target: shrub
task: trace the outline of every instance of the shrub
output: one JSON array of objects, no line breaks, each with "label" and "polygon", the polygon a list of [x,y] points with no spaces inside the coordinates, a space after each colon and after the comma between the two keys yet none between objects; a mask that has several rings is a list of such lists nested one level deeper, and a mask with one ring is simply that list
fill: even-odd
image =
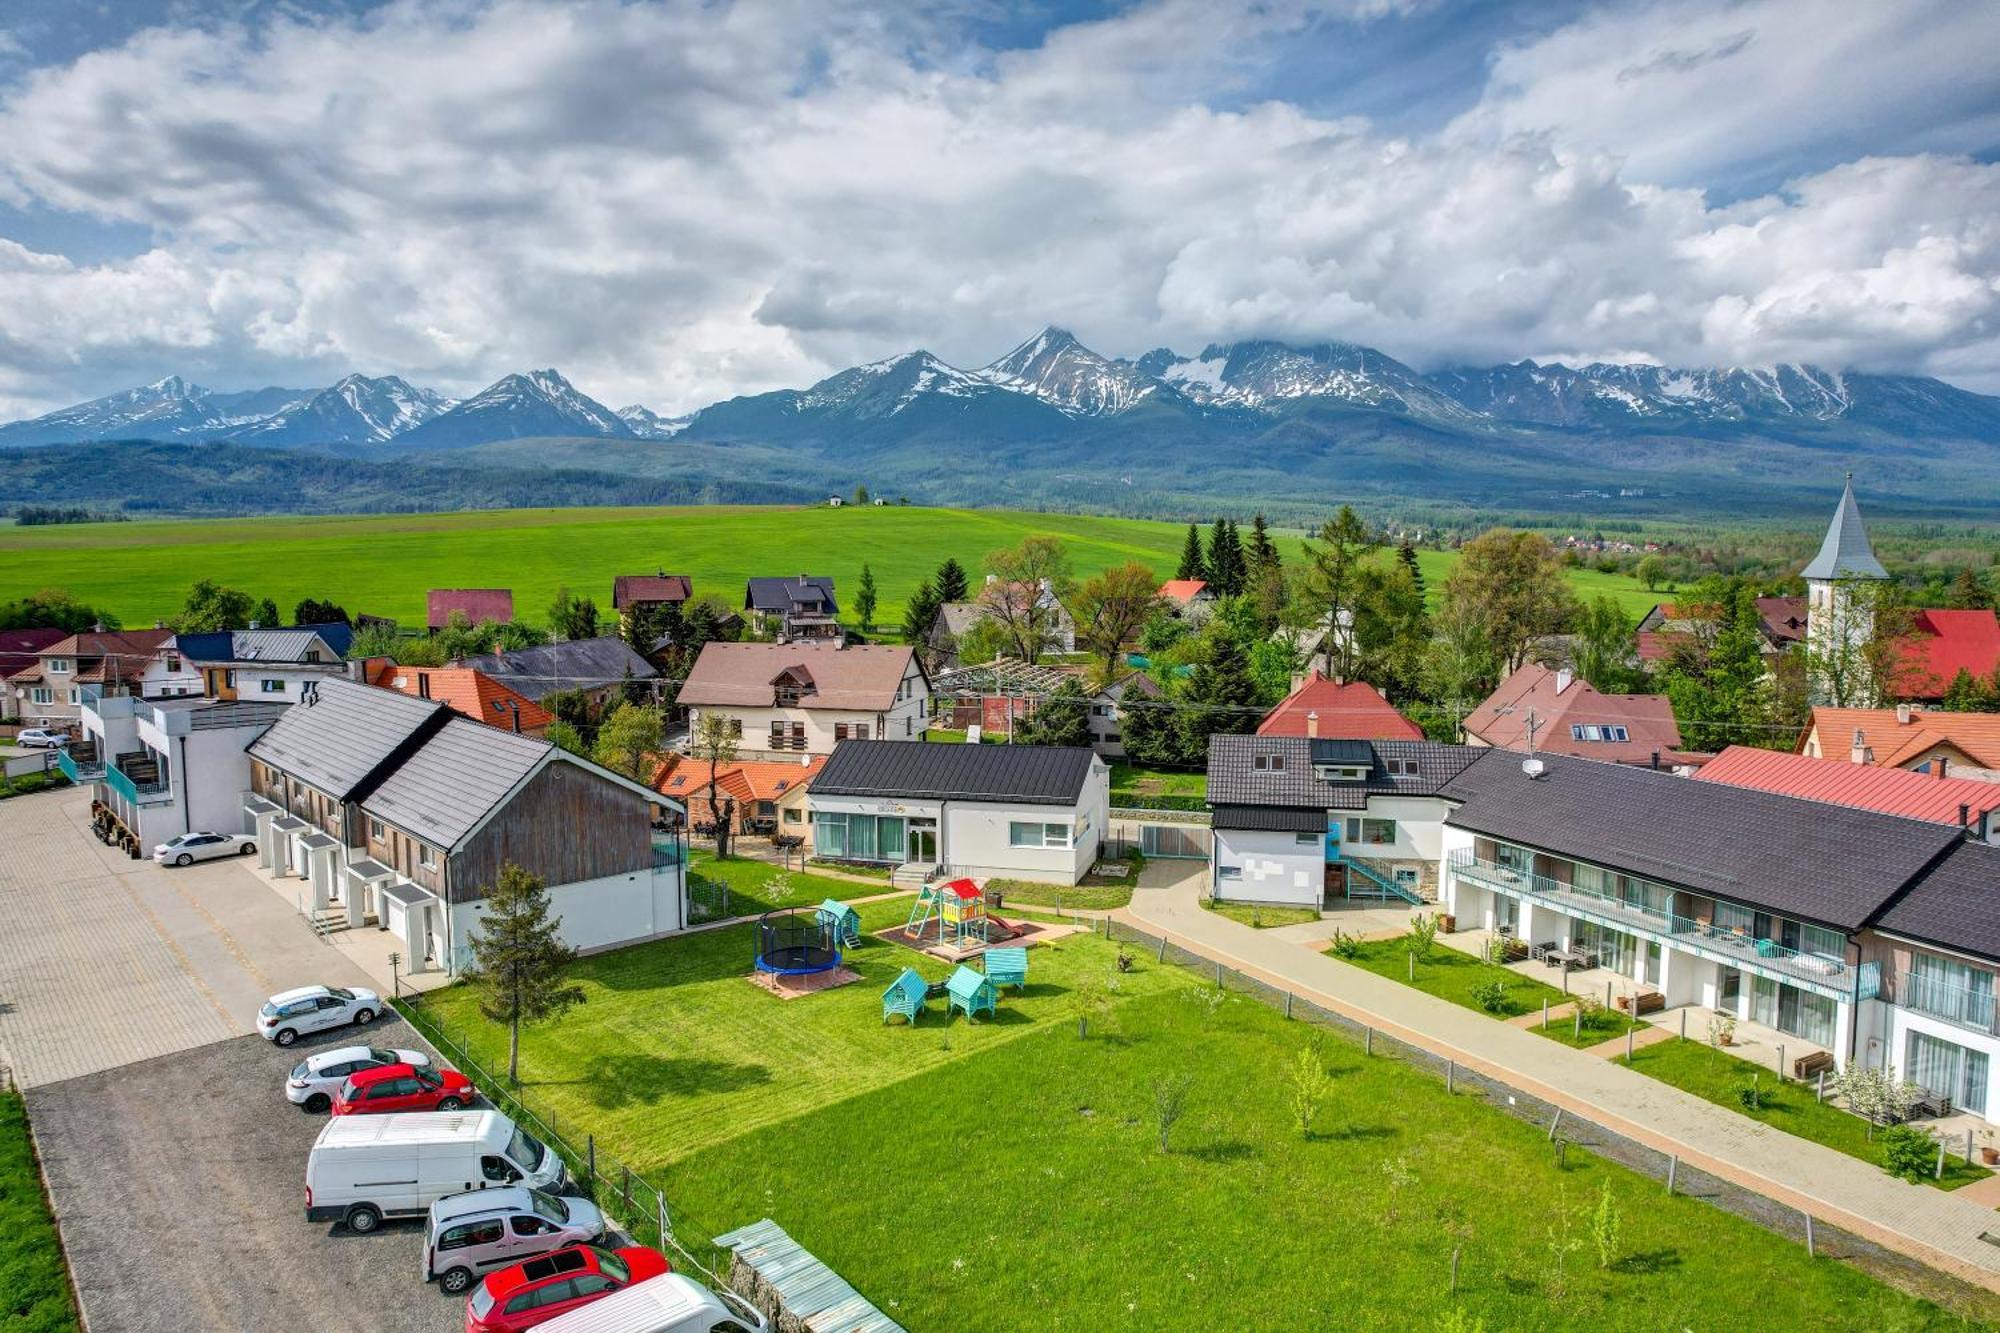
[{"label": "shrub", "polygon": [[1738,1100],[1745,1111],[1754,1113],[1766,1108],[1770,1100],[1761,1090],[1760,1075],[1753,1074],[1751,1081],[1748,1085],[1738,1090]]},{"label": "shrub", "polygon": [[1422,913],[1412,919],[1408,941],[1408,949],[1419,962],[1426,960],[1434,947],[1439,927],[1439,920],[1435,913]]},{"label": "shrub", "polygon": [[1164,1154],[1170,1151],[1170,1136],[1173,1125],[1185,1114],[1187,1097],[1192,1081],[1191,1074],[1183,1073],[1163,1076],[1155,1080],[1153,1087],[1153,1107],[1158,1136],[1158,1150]]},{"label": "shrub", "polygon": [[1506,984],[1496,979],[1476,985],[1471,992],[1471,998],[1484,1011],[1496,1015],[1505,1012],[1509,1006],[1509,992]]},{"label": "shrub", "polygon": [[1933,1176],[1936,1169],[1938,1150],[1937,1140],[1929,1130],[1908,1124],[1898,1124],[1885,1129],[1878,1139],[1883,1151],[1883,1164],[1889,1173],[1912,1183],[1919,1183]]},{"label": "shrub", "polygon": [[1330,944],[1330,950],[1334,957],[1351,960],[1361,953],[1361,942],[1357,936],[1336,926]]},{"label": "shrub", "polygon": [[1317,1113],[1331,1087],[1332,1081],[1324,1066],[1317,1039],[1301,1047],[1294,1059],[1290,1078],[1291,1107],[1298,1121],[1302,1137],[1310,1139]]},{"label": "shrub", "polygon": [[1601,1001],[1592,996],[1581,995],[1576,998],[1576,1004],[1582,1027],[1587,1030],[1610,1026],[1612,1021],[1608,1012]]},{"label": "shrub", "polygon": [[1619,1247],[1622,1228],[1622,1214],[1612,1192],[1610,1180],[1602,1181],[1599,1201],[1592,1218],[1592,1238],[1597,1250],[1601,1269],[1609,1269],[1619,1257]]}]

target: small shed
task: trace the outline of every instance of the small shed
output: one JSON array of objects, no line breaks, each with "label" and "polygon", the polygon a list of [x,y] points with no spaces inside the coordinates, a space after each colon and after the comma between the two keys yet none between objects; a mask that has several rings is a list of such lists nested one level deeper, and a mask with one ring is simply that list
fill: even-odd
[{"label": "small shed", "polygon": [[1025,991],[1028,966],[1028,955],[1026,947],[990,948],[985,951],[982,958],[985,973],[997,990],[1012,984]]},{"label": "small shed", "polygon": [[947,981],[948,1011],[955,1009],[963,1010],[969,1019],[982,1012],[992,1014],[996,1012],[997,1000],[997,989],[990,977],[961,964]]},{"label": "small shed", "polygon": [[887,1022],[892,1016],[901,1015],[913,1026],[922,1011],[928,995],[928,985],[914,968],[905,968],[883,993],[883,1023]]},{"label": "small shed", "polygon": [[817,910],[817,918],[822,924],[831,925],[836,942],[843,946],[857,945],[860,938],[859,914],[854,908],[837,900],[829,898],[823,901]]}]

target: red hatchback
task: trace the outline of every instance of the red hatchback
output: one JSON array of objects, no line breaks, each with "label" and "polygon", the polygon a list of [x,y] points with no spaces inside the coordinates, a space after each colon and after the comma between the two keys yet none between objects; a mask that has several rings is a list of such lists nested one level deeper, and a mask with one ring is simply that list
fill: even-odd
[{"label": "red hatchback", "polygon": [[645,1247],[630,1247],[613,1250],[579,1244],[488,1275],[467,1299],[466,1333],[514,1333],[531,1328],[637,1282],[670,1272],[672,1267],[659,1251]]},{"label": "red hatchback", "polygon": [[456,1070],[425,1068],[402,1063],[374,1067],[351,1075],[345,1080],[330,1107],[332,1115],[425,1111],[453,1111],[468,1105],[476,1094],[470,1081]]}]

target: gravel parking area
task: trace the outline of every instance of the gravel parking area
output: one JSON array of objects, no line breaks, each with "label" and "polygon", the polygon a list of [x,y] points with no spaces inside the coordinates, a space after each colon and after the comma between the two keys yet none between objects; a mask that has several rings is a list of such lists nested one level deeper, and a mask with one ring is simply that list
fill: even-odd
[{"label": "gravel parking area", "polygon": [[283,1079],[306,1052],[360,1042],[429,1049],[416,1032],[394,1019],[322,1034],[282,1051],[253,1034],[28,1089],[28,1105],[63,1240],[91,1333],[173,1329],[365,1329],[391,1333],[442,1333],[463,1328],[463,1298],[445,1297],[419,1279],[421,1232],[416,1223],[391,1223],[368,1237],[303,1219],[305,1158],[325,1118],[303,1114],[283,1098]]}]

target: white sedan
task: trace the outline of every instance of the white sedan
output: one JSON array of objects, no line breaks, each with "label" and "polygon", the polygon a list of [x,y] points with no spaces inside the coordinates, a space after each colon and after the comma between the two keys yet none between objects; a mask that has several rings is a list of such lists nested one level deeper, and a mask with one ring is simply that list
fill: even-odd
[{"label": "white sedan", "polygon": [[187,866],[195,861],[250,854],[257,850],[257,841],[253,836],[238,834],[224,834],[204,831],[183,834],[155,847],[152,856],[156,862],[178,866]]},{"label": "white sedan", "polygon": [[15,744],[23,748],[41,748],[50,749],[67,747],[71,742],[71,738],[67,733],[44,729],[32,728],[20,731],[15,738]]},{"label": "white sedan", "polygon": [[393,1064],[408,1064],[419,1070],[429,1070],[431,1061],[426,1053],[407,1049],[352,1046],[312,1054],[295,1067],[286,1083],[286,1094],[290,1102],[313,1114],[327,1110],[347,1077],[365,1070]]},{"label": "white sedan", "polygon": [[257,1023],[258,1032],[281,1047],[290,1047],[301,1035],[349,1024],[365,1026],[383,1011],[383,1004],[375,992],[366,989],[313,985],[283,992],[273,996],[261,1007]]}]

